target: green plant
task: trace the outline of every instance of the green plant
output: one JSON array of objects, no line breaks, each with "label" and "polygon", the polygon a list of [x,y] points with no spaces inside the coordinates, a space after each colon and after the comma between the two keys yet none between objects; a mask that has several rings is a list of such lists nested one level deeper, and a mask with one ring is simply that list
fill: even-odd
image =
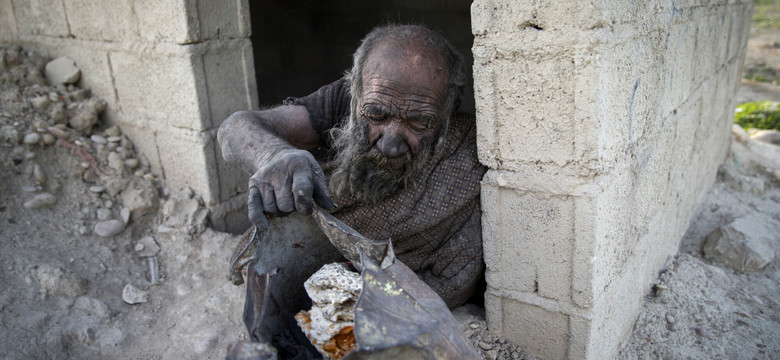
[{"label": "green plant", "polygon": [[761,101],[759,102],[750,102],[739,104],[735,111],[735,123],[746,129],[751,128],[780,130],[780,109],[777,102],[767,101]]}]

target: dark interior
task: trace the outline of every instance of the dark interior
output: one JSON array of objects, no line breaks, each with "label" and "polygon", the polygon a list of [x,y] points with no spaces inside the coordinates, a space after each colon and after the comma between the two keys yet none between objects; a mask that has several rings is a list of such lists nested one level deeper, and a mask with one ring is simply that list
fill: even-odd
[{"label": "dark interior", "polygon": [[473,90],[471,81],[473,57],[471,51],[473,40],[470,24],[470,0],[436,0],[432,1],[408,0],[375,1],[355,0],[334,1],[306,0],[298,1],[276,0],[250,1],[252,25],[252,38],[259,102],[262,107],[278,104],[288,96],[304,96],[341,77],[346,70],[351,67],[352,55],[364,35],[376,26],[390,23],[411,24],[420,24],[441,32],[464,55],[464,66],[468,76],[468,81],[460,109],[474,112]]}]

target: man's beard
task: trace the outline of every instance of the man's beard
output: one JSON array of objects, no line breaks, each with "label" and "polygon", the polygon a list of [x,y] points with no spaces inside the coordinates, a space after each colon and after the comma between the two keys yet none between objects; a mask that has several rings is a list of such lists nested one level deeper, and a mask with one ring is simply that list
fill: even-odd
[{"label": "man's beard", "polygon": [[430,143],[424,142],[419,155],[412,157],[410,150],[395,158],[386,157],[375,146],[371,146],[368,138],[367,123],[359,121],[352,113],[344,126],[332,129],[333,145],[335,156],[333,161],[334,169],[330,179],[330,191],[337,197],[347,197],[353,194],[358,201],[374,204],[383,200],[388,196],[414,183],[416,178],[433,156]]}]

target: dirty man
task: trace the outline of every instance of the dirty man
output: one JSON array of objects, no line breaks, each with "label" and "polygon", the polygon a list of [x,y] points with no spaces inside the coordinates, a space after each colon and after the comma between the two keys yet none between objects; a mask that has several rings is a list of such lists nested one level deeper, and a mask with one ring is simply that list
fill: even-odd
[{"label": "dirty man", "polygon": [[367,237],[375,239],[392,239],[396,256],[433,289],[451,308],[461,305],[469,298],[484,270],[481,235],[480,181],[486,169],[477,160],[474,115],[457,111],[464,81],[461,55],[440,35],[422,26],[392,25],[376,28],[365,36],[355,54],[352,68],[345,76],[305,97],[287,99],[283,105],[259,111],[240,111],[227,118],[219,129],[218,138],[224,157],[250,174],[248,207],[250,220],[260,228],[268,227],[265,216],[278,216],[293,212],[311,213],[315,203]]}]

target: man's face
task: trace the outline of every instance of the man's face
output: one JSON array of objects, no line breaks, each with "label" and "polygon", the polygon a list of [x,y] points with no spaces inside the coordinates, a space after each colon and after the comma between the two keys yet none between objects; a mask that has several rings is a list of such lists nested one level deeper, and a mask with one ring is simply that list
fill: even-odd
[{"label": "man's face", "polygon": [[400,44],[394,41],[385,41],[372,50],[367,57],[363,73],[363,93],[358,103],[357,114],[360,121],[365,121],[368,125],[368,139],[371,147],[375,147],[381,154],[390,159],[401,157],[418,157],[423,149],[430,149],[443,125],[443,110],[447,94],[448,74],[445,63],[441,56],[412,41],[410,44]]}]

